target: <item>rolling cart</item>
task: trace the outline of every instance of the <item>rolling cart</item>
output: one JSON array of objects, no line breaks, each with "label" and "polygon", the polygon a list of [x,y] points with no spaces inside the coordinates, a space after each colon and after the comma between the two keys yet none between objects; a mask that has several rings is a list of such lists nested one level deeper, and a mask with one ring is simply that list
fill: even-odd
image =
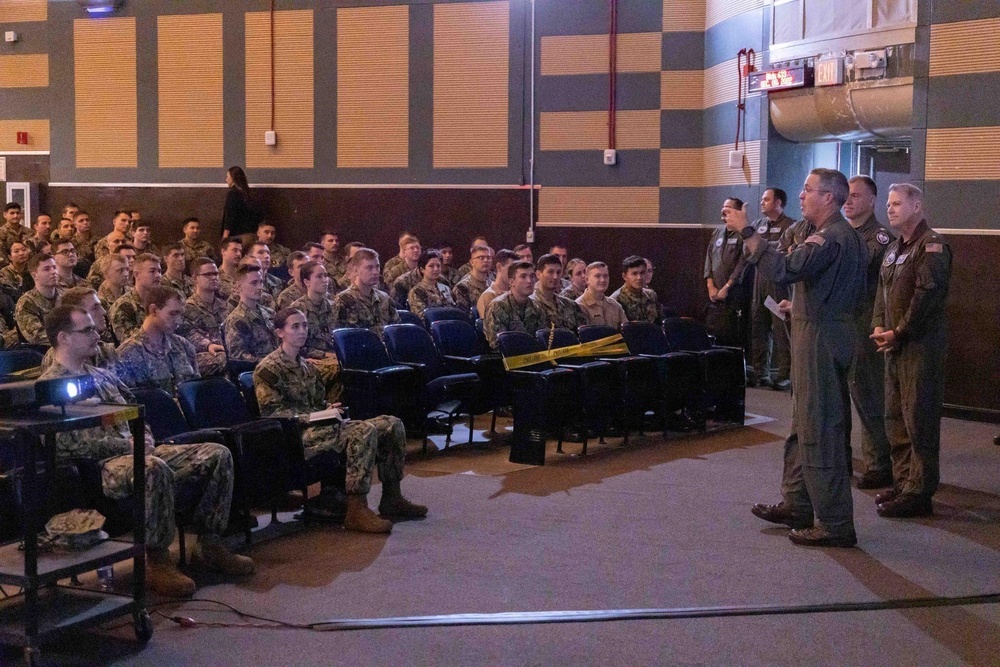
[{"label": "rolling cart", "polygon": [[[20,587],[21,593],[0,600],[0,642],[24,647],[25,663],[31,667],[39,664],[41,643],[69,631],[97,625],[126,614],[132,614],[137,638],[144,643],[152,637],[152,622],[145,605],[145,493],[141,482],[134,493],[134,539],[108,539],[84,551],[39,553],[37,536],[46,522],[48,501],[42,492],[42,478],[55,470],[56,434],[90,427],[107,426],[128,422],[133,441],[134,479],[145,480],[144,431],[143,406],[130,405],[92,404],[44,408],[2,417],[0,426],[9,436],[6,441],[16,448],[22,509],[23,552],[17,542],[0,545],[0,583]],[[59,580],[129,559],[135,561],[131,596],[60,584]]]}]

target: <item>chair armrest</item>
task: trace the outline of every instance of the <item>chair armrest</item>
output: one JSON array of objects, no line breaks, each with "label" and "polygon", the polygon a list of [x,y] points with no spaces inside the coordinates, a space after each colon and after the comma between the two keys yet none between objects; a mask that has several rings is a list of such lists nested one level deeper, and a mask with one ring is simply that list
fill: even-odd
[{"label": "chair armrest", "polygon": [[200,429],[198,430],[180,433],[170,437],[156,444],[176,445],[195,444],[210,442],[220,444],[225,444],[225,434],[219,429]]}]

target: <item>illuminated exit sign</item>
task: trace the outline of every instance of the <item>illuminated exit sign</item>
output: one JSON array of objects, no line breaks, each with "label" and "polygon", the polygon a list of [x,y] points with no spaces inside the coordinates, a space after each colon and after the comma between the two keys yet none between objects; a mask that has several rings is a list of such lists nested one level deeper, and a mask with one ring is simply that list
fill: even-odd
[{"label": "illuminated exit sign", "polygon": [[748,75],[748,92],[774,91],[802,87],[812,84],[812,71],[804,66],[799,66],[766,71],[755,72]]}]

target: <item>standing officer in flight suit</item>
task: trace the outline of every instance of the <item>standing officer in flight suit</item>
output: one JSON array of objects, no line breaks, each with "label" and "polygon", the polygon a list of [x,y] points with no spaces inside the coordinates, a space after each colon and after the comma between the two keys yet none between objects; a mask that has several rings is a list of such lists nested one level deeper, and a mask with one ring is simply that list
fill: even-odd
[{"label": "standing officer in flight suit", "polygon": [[792,305],[792,376],[794,407],[792,428],[799,438],[787,441],[782,486],[784,501],[777,505],[754,505],[751,512],[768,521],[795,526],[789,536],[793,543],[808,546],[853,547],[856,543],[849,469],[845,444],[851,416],[847,378],[855,347],[854,326],[859,301],[864,291],[868,253],[861,238],[839,212],[850,192],[847,180],[839,171],[814,168],[806,180],[800,195],[802,216],[816,226],[816,231],[794,250],[785,255],[765,241],[748,222],[745,211],[733,209],[726,211],[726,227],[741,234],[750,253],[748,261],[778,284],[797,284]]},{"label": "standing officer in flight suit", "polygon": [[[777,375],[772,382],[775,389],[784,390],[790,386],[790,354],[788,333],[783,320],[774,315],[764,304],[769,295],[776,303],[789,298],[789,287],[771,282],[762,272],[757,272],[754,277],[752,299],[750,310],[751,324],[751,337],[750,372],[747,386],[772,386],[771,367],[777,365]],[[780,188],[769,187],[763,194],[760,201],[761,218],[752,223],[759,234],[777,248],[781,237],[794,221],[783,212],[787,201],[787,194]]]}]

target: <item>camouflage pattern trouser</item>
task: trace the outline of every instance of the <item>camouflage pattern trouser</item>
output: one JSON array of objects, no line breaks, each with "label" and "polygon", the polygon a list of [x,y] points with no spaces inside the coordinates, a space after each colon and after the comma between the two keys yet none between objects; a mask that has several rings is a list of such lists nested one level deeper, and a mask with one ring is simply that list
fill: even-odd
[{"label": "camouflage pattern trouser", "polygon": [[304,455],[307,461],[323,451],[346,452],[346,493],[363,495],[369,493],[373,469],[378,465],[379,478],[384,482],[402,480],[406,437],[402,421],[392,416],[383,415],[371,419],[360,421],[350,421],[340,424],[309,427],[303,432]]},{"label": "camouflage pattern trouser", "polygon": [[319,374],[327,391],[326,396],[327,403],[335,403],[339,401],[343,393],[343,383],[340,377],[340,368],[339,363],[336,357],[331,357],[322,359],[308,359],[306,362],[312,364]]},{"label": "camouflage pattern trouser", "polygon": [[213,353],[205,351],[197,353],[198,371],[202,377],[224,376],[226,369],[227,359],[225,353]]},{"label": "camouflage pattern trouser", "polygon": [[[233,487],[233,465],[230,451],[218,444],[206,443],[193,445],[158,445],[146,459],[146,546],[150,549],[167,549],[174,538],[176,512],[184,513],[193,509],[192,523],[199,533],[221,535],[228,523]],[[133,487],[133,465],[132,455],[111,458],[103,462],[102,480],[105,495],[113,499],[121,499],[131,495]]]}]

